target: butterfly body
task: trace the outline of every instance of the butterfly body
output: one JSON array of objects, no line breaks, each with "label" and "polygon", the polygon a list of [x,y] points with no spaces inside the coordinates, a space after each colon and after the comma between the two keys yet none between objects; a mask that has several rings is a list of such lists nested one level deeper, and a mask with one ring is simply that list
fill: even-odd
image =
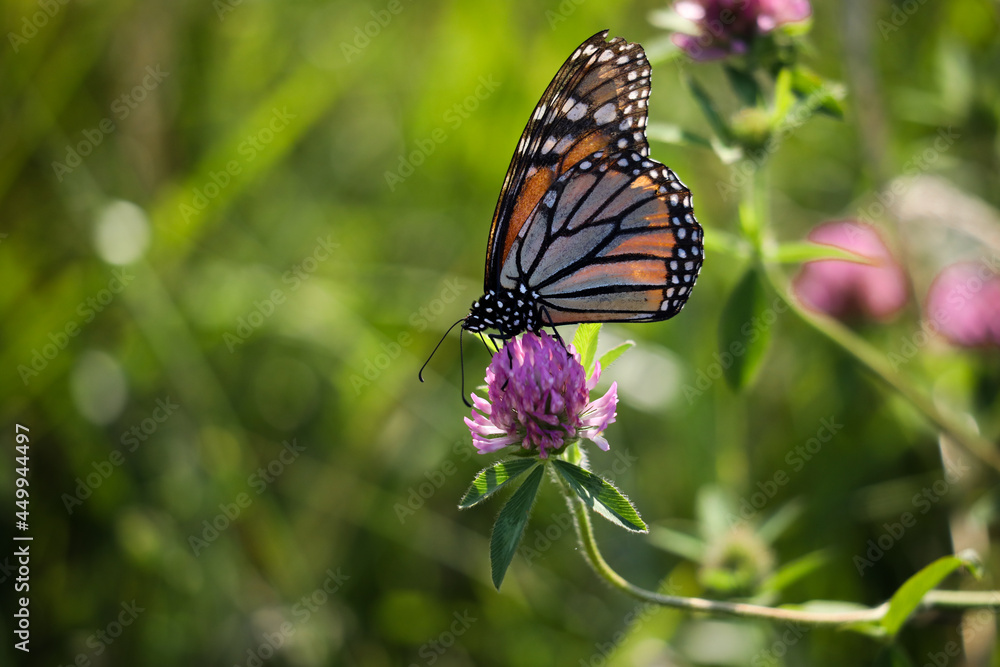
[{"label": "butterfly body", "polygon": [[684,306],[700,270],[703,254],[702,231],[692,212],[690,192],[673,171],[649,157],[645,134],[650,69],[641,46],[618,38],[606,42],[606,30],[585,41],[562,66],[540,100],[523,133],[507,173],[490,229],[483,296],[475,302],[461,327],[472,332],[495,329],[503,339],[547,326],[585,322],[659,321],[673,316]]}]

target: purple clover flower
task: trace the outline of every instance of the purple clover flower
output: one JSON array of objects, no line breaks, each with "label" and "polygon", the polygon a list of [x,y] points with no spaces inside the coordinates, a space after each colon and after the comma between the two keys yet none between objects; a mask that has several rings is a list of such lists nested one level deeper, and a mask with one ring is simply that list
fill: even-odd
[{"label": "purple clover flower", "polygon": [[809,0],[680,0],[672,5],[676,14],[694,23],[699,31],[694,35],[674,33],[671,40],[695,60],[703,61],[719,59],[731,54],[743,54],[747,52],[752,41],[759,36],[773,31],[777,26],[787,23],[802,21],[812,15]]},{"label": "purple clover flower", "polygon": [[617,400],[616,383],[599,399],[589,402],[589,393],[596,385],[600,376],[600,363],[596,364],[593,374],[587,379],[579,356],[571,345],[567,348],[544,333],[536,334],[530,332],[509,342],[495,354],[486,372],[489,401],[471,394],[474,406],[470,418],[464,418],[473,438],[473,445],[483,454],[496,451],[510,445],[520,444],[525,450],[535,450],[542,459],[579,438],[591,440],[606,452],[610,446],[602,436],[603,431],[615,421]]},{"label": "purple clover flower", "polygon": [[1000,276],[983,263],[962,262],[945,268],[935,279],[929,290],[926,309],[930,324],[954,345],[965,347],[1000,346]]},{"label": "purple clover flower", "polygon": [[905,306],[908,296],[907,279],[901,267],[873,227],[854,221],[826,222],[812,230],[808,237],[811,242],[845,249],[872,260],[874,264],[864,264],[843,260],[821,260],[806,262],[794,280],[793,291],[807,308],[843,319],[859,314],[877,320],[888,321]]}]

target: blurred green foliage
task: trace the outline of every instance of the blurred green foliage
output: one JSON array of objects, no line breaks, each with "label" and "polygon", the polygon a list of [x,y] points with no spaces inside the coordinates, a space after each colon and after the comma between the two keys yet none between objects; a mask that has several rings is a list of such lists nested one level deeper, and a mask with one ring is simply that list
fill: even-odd
[{"label": "blurred green foliage", "polygon": [[[603,28],[645,45],[654,63],[650,119],[708,134],[680,75],[690,73],[722,101],[728,86],[719,66],[656,61],[667,36],[646,21],[656,4],[644,2],[243,2],[9,0],[0,8],[6,37],[0,64],[0,247],[2,474],[0,499],[14,503],[14,424],[30,428],[31,655],[13,649],[13,546],[1,551],[6,664],[233,665],[871,664],[881,647],[873,640],[828,630],[796,631],[763,623],[711,621],[643,607],[600,584],[578,555],[562,499],[546,484],[501,593],[490,583],[488,545],[492,513],[455,507],[475,473],[489,462],[473,453],[459,397],[462,375],[454,334],[432,361],[422,386],[415,373],[444,330],[477,298],[489,220],[508,161],[528,115],[558,66],[580,41]],[[692,299],[678,318],[662,324],[604,327],[602,349],[629,337],[638,343],[604,378],[618,381],[622,398],[608,453],[591,452],[591,465],[634,499],[648,523],[692,522],[700,489],[720,486],[753,526],[795,499],[802,513],[770,546],[778,565],[826,549],[827,559],[781,592],[781,602],[822,599],[878,604],[919,568],[971,539],[994,573],[995,475],[961,453],[962,476],[945,480],[937,436],[914,412],[788,312],[768,323],[771,345],[755,385],[738,396],[722,380],[716,335],[723,306],[745,267],[731,256],[709,254]],[[945,3],[814,2],[811,68],[848,86],[845,120],[820,117],[792,131],[772,159],[773,231],[782,240],[800,240],[815,223],[868,211],[894,177],[907,173],[945,128],[958,138],[922,170],[997,208],[1000,43],[995,3],[957,0]],[[979,429],[994,441],[1000,426],[1000,361],[995,350],[958,353],[935,340],[911,356],[904,371],[941,401],[979,417]],[[652,153],[689,184],[706,235],[735,227],[736,200],[723,195],[731,173],[708,149],[653,142]],[[607,559],[638,584],[701,595],[697,564],[655,548],[648,538],[597,525]],[[879,349],[896,351],[919,330],[919,307],[942,248],[923,254],[908,246],[914,291],[910,309],[893,324],[854,324]],[[934,615],[902,630],[900,644],[920,664],[959,636],[959,615]],[[906,511],[917,520],[861,573],[855,563]],[[466,384],[477,384],[489,356],[466,340]],[[824,419],[843,425],[820,449],[802,452]],[[913,236],[897,225],[890,208],[880,219],[897,249]],[[967,634],[994,643],[992,619]],[[8,535],[15,532],[13,510],[1,519]]]}]

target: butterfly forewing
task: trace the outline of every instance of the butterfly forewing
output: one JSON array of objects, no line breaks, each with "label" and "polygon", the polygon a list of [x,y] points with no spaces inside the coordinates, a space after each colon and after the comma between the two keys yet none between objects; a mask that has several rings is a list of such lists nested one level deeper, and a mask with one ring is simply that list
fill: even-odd
[{"label": "butterfly forewing", "polygon": [[501,270],[500,288],[513,289],[523,281],[536,293],[544,324],[557,324],[590,321],[652,321],[666,319],[677,313],[686,301],[702,265],[702,230],[692,213],[690,192],[671,170],[635,150],[628,150],[594,159],[582,160],[561,176],[545,194],[519,233]]},{"label": "butterfly forewing", "polygon": [[485,272],[485,291],[489,291],[497,286],[501,268],[509,257],[515,241],[532,212],[556,181],[571,168],[596,152],[634,151],[644,158],[649,154],[644,132],[649,92],[650,69],[642,47],[618,37],[606,42],[607,31],[602,31],[581,44],[563,65],[542,96],[523,132],[507,172],[491,225]]}]

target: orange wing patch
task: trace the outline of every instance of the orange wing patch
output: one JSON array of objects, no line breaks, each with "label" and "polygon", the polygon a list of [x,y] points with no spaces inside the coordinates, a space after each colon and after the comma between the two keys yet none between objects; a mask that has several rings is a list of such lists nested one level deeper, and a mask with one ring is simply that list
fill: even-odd
[{"label": "orange wing patch", "polygon": [[507,227],[502,252],[500,257],[506,259],[509,254],[514,241],[518,235],[529,216],[556,178],[555,173],[549,169],[544,169],[535,172],[527,179],[521,191]]},{"label": "orange wing patch", "polygon": [[546,287],[546,293],[555,297],[584,290],[608,288],[615,286],[660,286],[667,283],[666,264],[659,260],[636,260],[586,265]]},{"label": "orange wing patch", "polygon": [[598,151],[607,149],[611,138],[600,132],[591,132],[579,140],[560,162],[559,173],[561,174],[586,157]]},{"label": "orange wing patch", "polygon": [[615,243],[611,245],[601,252],[599,256],[636,255],[643,255],[657,257],[666,259],[671,257],[675,243],[674,233],[669,228],[659,228],[645,232],[622,237]]}]

